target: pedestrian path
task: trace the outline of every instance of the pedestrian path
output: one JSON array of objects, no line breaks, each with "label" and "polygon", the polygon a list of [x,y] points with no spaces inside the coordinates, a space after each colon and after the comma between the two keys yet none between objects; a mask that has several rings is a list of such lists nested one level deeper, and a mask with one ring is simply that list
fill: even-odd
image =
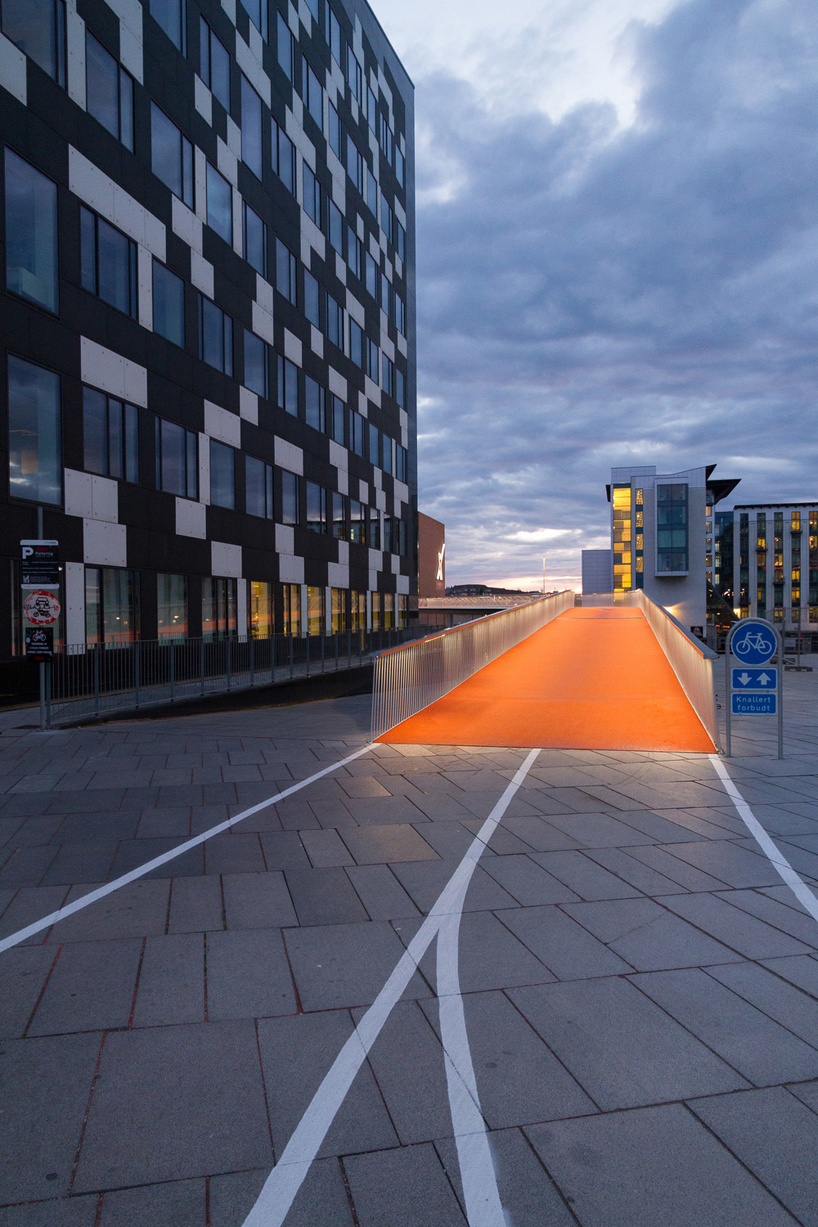
[{"label": "pedestrian path", "polygon": [[701,752],[713,752],[713,744],[681,687],[642,611],[635,608],[571,608],[437,701],[379,738],[390,744],[421,744]]}]

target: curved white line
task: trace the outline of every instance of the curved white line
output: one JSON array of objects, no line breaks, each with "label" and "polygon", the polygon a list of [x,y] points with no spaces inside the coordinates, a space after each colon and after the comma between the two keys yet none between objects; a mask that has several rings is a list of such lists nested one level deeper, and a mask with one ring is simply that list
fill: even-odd
[{"label": "curved white line", "polygon": [[450,913],[460,914],[468,885],[483,851],[512,799],[539,753],[532,749],[475,837],[454,873],[380,992],[342,1048],[311,1101],[242,1227],[282,1227],[300,1187],[354,1079],[393,1008],[404,992],[420,960]]}]

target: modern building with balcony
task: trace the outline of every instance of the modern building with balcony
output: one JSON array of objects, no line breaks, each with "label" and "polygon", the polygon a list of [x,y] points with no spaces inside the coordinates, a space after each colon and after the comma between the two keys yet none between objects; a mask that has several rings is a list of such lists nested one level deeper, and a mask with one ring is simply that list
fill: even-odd
[{"label": "modern building with balcony", "polygon": [[21,656],[25,621],[20,585],[20,540],[58,540],[63,572],[55,644],[79,645],[386,628],[403,623],[416,585],[416,434],[413,86],[365,0],[14,0],[4,0],[0,9],[0,131],[3,161],[2,400],[0,415],[0,663]]},{"label": "modern building with balcony", "polygon": [[733,544],[728,555],[726,549],[722,571],[724,588],[730,581],[731,603],[738,617],[762,617],[781,624],[785,629],[818,628],[818,500],[810,502],[744,505],[736,505],[729,514],[730,523],[723,527],[721,536]]}]

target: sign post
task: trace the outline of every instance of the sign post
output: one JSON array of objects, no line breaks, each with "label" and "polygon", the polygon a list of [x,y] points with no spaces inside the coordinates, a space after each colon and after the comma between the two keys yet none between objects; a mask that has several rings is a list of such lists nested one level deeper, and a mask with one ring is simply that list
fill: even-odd
[{"label": "sign post", "polygon": [[772,715],[777,717],[778,744],[778,758],[783,759],[783,648],[781,636],[777,628],[765,621],[758,619],[743,619],[733,625],[728,636],[725,650],[726,712],[726,756],[731,757],[732,717],[738,715],[758,716]]},{"label": "sign post", "polygon": [[[59,590],[62,569],[59,564],[58,541],[39,538],[21,540],[21,589],[23,612],[24,650],[26,655],[39,662],[40,718],[41,732],[46,726],[46,696],[50,689],[50,670],[53,653],[54,626],[61,613]],[[42,510],[38,509],[38,527],[41,532]]]}]

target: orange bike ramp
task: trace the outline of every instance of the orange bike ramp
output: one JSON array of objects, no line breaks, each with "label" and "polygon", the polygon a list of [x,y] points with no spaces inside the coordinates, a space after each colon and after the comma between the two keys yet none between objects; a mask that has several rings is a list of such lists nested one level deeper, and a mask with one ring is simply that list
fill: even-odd
[{"label": "orange bike ramp", "polygon": [[687,698],[641,610],[634,608],[571,608],[441,698],[377,739],[388,743],[704,752],[713,753],[714,745]]}]

